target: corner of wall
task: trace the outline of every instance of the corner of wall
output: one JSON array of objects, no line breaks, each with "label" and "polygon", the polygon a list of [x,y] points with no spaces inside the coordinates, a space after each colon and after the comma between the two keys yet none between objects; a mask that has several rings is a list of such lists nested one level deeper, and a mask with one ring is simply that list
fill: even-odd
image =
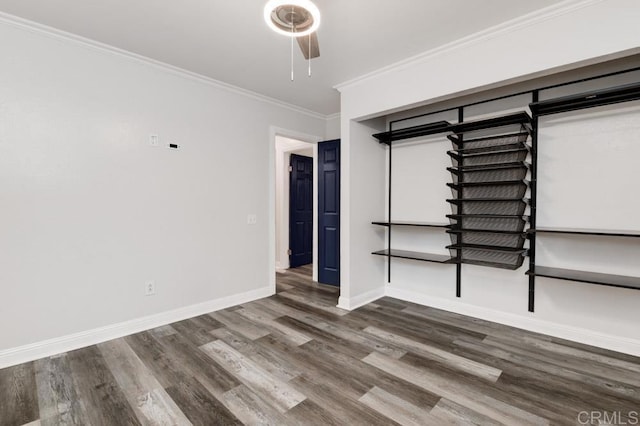
[{"label": "corner of wall", "polygon": [[332,140],[341,138],[341,114],[338,113],[327,116],[326,121],[325,140]]},{"label": "corner of wall", "polygon": [[344,296],[340,296],[339,298],[337,307],[351,311],[368,304],[373,302],[385,296],[385,287],[380,287],[382,288],[377,288],[350,298]]}]

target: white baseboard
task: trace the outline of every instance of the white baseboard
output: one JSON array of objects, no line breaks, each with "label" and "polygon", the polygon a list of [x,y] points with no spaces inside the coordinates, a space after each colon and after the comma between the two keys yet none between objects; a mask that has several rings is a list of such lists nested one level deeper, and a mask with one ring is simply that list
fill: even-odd
[{"label": "white baseboard", "polygon": [[388,286],[384,295],[402,300],[460,314],[547,335],[636,356],[640,356],[640,340],[596,332],[591,330],[560,324],[525,316],[504,312],[447,299],[429,296],[421,293],[395,288]]},{"label": "white baseboard", "polygon": [[337,307],[348,310],[354,310],[358,308],[374,301],[380,298],[385,296],[385,287],[380,287],[380,288],[372,290],[357,296],[349,298],[342,296],[339,297]]},{"label": "white baseboard", "polygon": [[247,292],[229,296],[136,319],[64,336],[5,350],[0,351],[0,369],[19,364],[89,346],[136,333],[222,309],[274,295],[274,289],[269,286]]},{"label": "white baseboard", "polygon": [[[342,309],[353,310],[386,296],[456,313],[548,335],[636,356],[640,356],[640,340],[600,333],[585,329],[550,322],[534,318],[494,310],[447,299],[433,297],[420,293],[386,286],[351,298],[340,296],[337,306]],[[275,293],[270,286],[255,290],[128,321],[5,350],[0,351],[0,369],[100,343],[207,313],[270,296]]]}]

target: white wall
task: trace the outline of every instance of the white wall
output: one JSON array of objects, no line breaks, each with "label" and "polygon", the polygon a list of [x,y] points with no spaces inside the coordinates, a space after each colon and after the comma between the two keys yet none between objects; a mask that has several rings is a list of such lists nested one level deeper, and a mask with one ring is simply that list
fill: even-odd
[{"label": "white wall", "polygon": [[[273,156],[273,128],[324,135],[326,124],[325,118],[303,113],[253,95],[242,94],[218,84],[112,52],[2,23],[0,27],[0,260],[0,359],[4,350],[211,301],[255,297],[273,292],[270,231],[274,217],[270,209],[273,175],[268,159]],[[148,146],[148,135],[159,134],[162,146],[170,141],[181,145],[179,150]],[[146,280],[155,280],[158,294],[146,298],[142,289]],[[247,214],[257,214],[257,225],[247,225]]]},{"label": "white wall", "polygon": [[[386,170],[385,160],[379,156],[381,149],[363,128],[360,120],[460,96],[588,64],[628,55],[640,46],[640,34],[632,28],[640,13],[640,3],[630,0],[566,2],[557,9],[494,29],[398,65],[339,86],[342,97],[343,190],[347,194],[359,194],[343,197],[343,209],[352,213],[342,222],[343,252],[341,300],[345,308],[353,308],[383,294],[558,336],[640,355],[640,334],[634,326],[640,319],[636,307],[640,301],[640,292],[539,279],[535,314],[527,313],[527,281],[523,270],[514,272],[464,265],[463,270],[463,299],[455,299],[455,273],[445,265],[425,265],[393,260],[392,269],[392,284],[387,286],[383,259],[364,259],[374,245],[384,248],[384,232],[369,224],[372,216],[385,217],[384,195],[361,195],[366,191],[381,191]],[[393,151],[406,169],[414,161],[414,170],[434,170],[426,178],[429,186],[448,177],[441,172],[448,160],[445,155],[433,157],[435,151],[445,150],[446,142],[437,140],[412,152]],[[559,243],[554,246],[556,260],[568,260],[566,264],[554,263],[549,266],[579,266],[594,259],[572,260],[590,249],[568,250],[573,244]],[[541,182],[540,199],[549,213],[564,208],[554,185],[546,187]],[[639,275],[635,262],[625,257],[606,270]],[[424,202],[417,207],[425,208],[425,217],[405,217],[409,219],[436,220],[448,205],[431,206]],[[541,147],[541,156],[568,156],[572,142],[563,147]],[[581,162],[598,163],[602,134],[591,141],[594,150]],[[539,252],[542,259],[554,242],[540,238]],[[569,169],[556,168],[543,173],[561,180]],[[424,231],[425,237],[433,237],[436,245],[448,242],[433,231]],[[583,223],[596,226],[586,205]],[[622,150],[621,142],[606,140],[605,146]],[[561,135],[568,128],[558,125],[547,129]],[[626,143],[624,149],[631,149],[630,158],[637,158],[637,148]],[[640,226],[633,217],[623,224],[636,229]],[[611,241],[598,246],[613,250]],[[607,158],[605,170],[611,171],[613,167]],[[539,217],[540,225],[547,219],[542,213]],[[595,219],[610,215],[593,213]],[[624,115],[619,120],[638,120]],[[443,196],[442,189],[434,189],[439,197]],[[558,185],[565,188],[570,184],[564,181]],[[597,266],[607,263],[603,258]],[[575,226],[578,222],[562,223]],[[614,170],[617,177],[623,172]],[[565,210],[565,218],[572,216]]]},{"label": "white wall", "polygon": [[[386,268],[377,256],[372,256],[371,252],[384,249],[384,232],[373,232],[371,222],[381,220],[385,204],[385,150],[370,135],[381,130],[371,123],[347,122],[342,121],[341,161],[345,160],[347,165],[341,163],[341,269],[340,273],[341,289],[338,307],[352,309],[385,293],[380,278]],[[348,133],[349,144],[342,143]]]},{"label": "white wall", "polygon": [[335,114],[327,117],[326,128],[325,134],[326,140],[340,139],[340,124],[341,126],[340,118],[340,114]]}]

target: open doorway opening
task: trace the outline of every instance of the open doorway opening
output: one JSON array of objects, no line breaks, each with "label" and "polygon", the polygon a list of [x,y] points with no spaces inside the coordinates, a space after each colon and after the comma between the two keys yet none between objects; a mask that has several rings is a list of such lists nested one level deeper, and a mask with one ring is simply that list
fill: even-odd
[{"label": "open doorway opening", "polygon": [[[270,216],[270,271],[274,292],[286,297],[297,298],[301,296],[296,289],[300,286],[306,288],[312,285],[315,293],[320,295],[326,303],[335,305],[340,294],[340,236],[340,140],[323,141],[318,137],[284,129],[272,127],[270,133],[273,148],[270,152],[271,175],[269,180]],[[295,185],[303,187],[301,200],[309,201],[303,209],[305,203],[301,201],[303,220],[291,219],[291,203],[292,179]],[[307,248],[300,251],[302,261],[297,260],[292,263],[294,245],[290,241],[293,233],[300,235],[311,235],[311,263],[309,264],[308,240],[301,246]],[[300,176],[292,177],[293,168],[300,172]],[[310,158],[313,166],[304,165]],[[292,224],[298,227],[292,231]]]},{"label": "open doorway opening", "polygon": [[275,190],[276,206],[276,251],[275,266],[277,272],[283,272],[295,268],[295,273],[304,275],[317,282],[317,211],[314,200],[317,193],[317,177],[316,170],[317,148],[316,144],[283,136],[275,135],[275,146],[276,186]]}]

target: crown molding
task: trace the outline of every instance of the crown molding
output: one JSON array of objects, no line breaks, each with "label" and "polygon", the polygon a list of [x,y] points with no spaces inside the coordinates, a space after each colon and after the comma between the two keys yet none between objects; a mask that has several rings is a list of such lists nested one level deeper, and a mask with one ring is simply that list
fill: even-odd
[{"label": "crown molding", "polygon": [[100,52],[115,55],[133,61],[144,64],[168,73],[174,75],[231,92],[245,97],[263,102],[317,119],[327,120],[327,115],[323,114],[243,88],[233,85],[160,61],[119,48],[71,33],[48,26],[0,11],[0,23],[58,40],[93,49]]},{"label": "crown molding", "polygon": [[586,7],[605,0],[566,0],[557,4],[529,13],[443,45],[397,62],[334,86],[339,92],[376,77],[401,70],[435,57],[469,46],[477,44],[501,35],[507,34],[529,26],[537,24]]},{"label": "crown molding", "polygon": [[341,113],[340,112],[336,113],[330,114],[326,116],[326,120],[330,120],[339,119],[341,115]]}]

